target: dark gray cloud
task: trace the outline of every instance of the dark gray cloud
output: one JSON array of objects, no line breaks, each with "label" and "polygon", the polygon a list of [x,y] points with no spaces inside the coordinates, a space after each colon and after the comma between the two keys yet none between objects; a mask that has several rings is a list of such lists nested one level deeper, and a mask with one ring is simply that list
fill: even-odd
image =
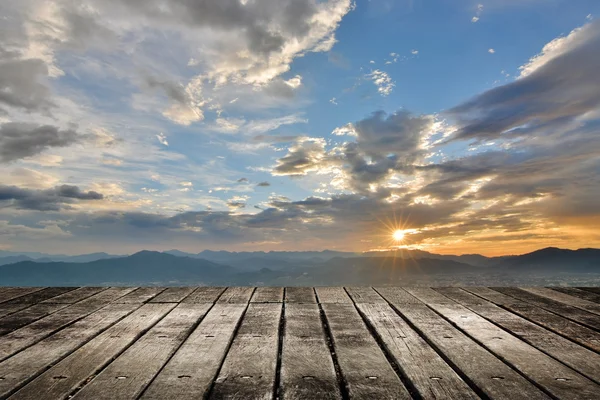
[{"label": "dark gray cloud", "polygon": [[291,147],[285,156],[277,160],[277,164],[271,172],[275,175],[301,176],[306,174],[311,171],[316,171],[325,166],[325,159],[326,155],[325,146],[325,141],[321,139],[301,138]]},{"label": "dark gray cloud", "polygon": [[82,139],[73,129],[63,130],[56,127],[48,125],[38,125],[23,123],[5,123],[0,126],[0,162],[8,162],[32,156],[38,154],[47,149],[53,147],[66,147],[76,143]]},{"label": "dark gray cloud", "polygon": [[10,60],[0,61],[0,105],[8,106],[23,109],[29,112],[45,110],[49,108],[52,104],[50,100],[50,91],[40,80],[48,75],[48,70],[46,65],[42,60],[36,59],[8,59]]},{"label": "dark gray cloud", "polygon": [[186,105],[189,101],[189,97],[185,90],[185,87],[179,83],[167,80],[161,79],[151,76],[147,76],[144,80],[144,85],[151,89],[158,89],[162,90],[167,97],[171,100],[177,103],[182,105]]},{"label": "dark gray cloud", "polygon": [[248,179],[244,177],[241,178],[236,181],[239,183],[248,183]]},{"label": "dark gray cloud", "polygon": [[487,91],[471,100],[449,110],[448,115],[458,120],[459,128],[452,139],[468,139],[487,140],[503,136],[512,137],[525,136],[549,127],[571,121],[597,109],[600,105],[600,80],[597,75],[600,68],[600,21],[590,23],[574,34],[576,39],[567,43],[568,49],[556,56],[544,55],[539,57],[548,57],[547,61],[525,76],[510,83]]},{"label": "dark gray cloud", "polygon": [[105,197],[98,192],[92,191],[82,191],[79,187],[70,185],[63,185],[44,190],[37,190],[20,188],[16,186],[10,186],[0,185],[0,204],[4,207],[12,207],[20,209],[43,211],[58,211],[62,209],[71,208],[68,206],[82,200],[101,200]]},{"label": "dark gray cloud", "polygon": [[269,182],[265,181],[261,182],[260,182],[256,185],[259,187],[267,187],[272,185]]}]

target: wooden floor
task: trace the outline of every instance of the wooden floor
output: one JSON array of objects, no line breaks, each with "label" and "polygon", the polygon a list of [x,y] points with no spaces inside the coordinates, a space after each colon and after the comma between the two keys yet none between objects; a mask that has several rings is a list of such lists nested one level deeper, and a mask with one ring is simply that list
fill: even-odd
[{"label": "wooden floor", "polygon": [[0,398],[20,399],[286,399],[477,399],[600,399],[600,288],[465,288],[273,287],[73,288],[0,288]]}]

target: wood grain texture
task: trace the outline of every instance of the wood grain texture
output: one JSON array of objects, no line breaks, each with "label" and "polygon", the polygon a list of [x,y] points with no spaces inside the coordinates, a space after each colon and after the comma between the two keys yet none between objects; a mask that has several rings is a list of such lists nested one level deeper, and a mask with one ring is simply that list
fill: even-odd
[{"label": "wood grain texture", "polygon": [[600,352],[600,333],[564,317],[533,305],[503,294],[489,288],[481,287],[467,287],[462,289],[500,306],[508,311],[512,312],[565,337],[597,352]]},{"label": "wood grain texture", "polygon": [[145,303],[149,301],[154,298],[161,293],[166,290],[166,288],[160,287],[142,287],[133,290],[133,291],[115,301],[115,302],[125,304],[140,304]]},{"label": "wood grain texture", "polygon": [[57,296],[51,297],[43,301],[45,303],[59,303],[72,304],[82,300],[98,293],[102,291],[108,289],[105,287],[83,287],[68,291],[65,293]]},{"label": "wood grain texture", "polygon": [[563,293],[552,290],[548,288],[536,287],[524,287],[520,288],[528,292],[571,306],[576,307],[594,314],[600,315],[600,304]]},{"label": "wood grain texture", "polygon": [[236,331],[236,329],[247,306],[243,304],[226,304],[215,304],[197,327],[169,361],[143,394],[141,399],[181,399],[202,398],[206,396],[216,376]]},{"label": "wood grain texture", "polygon": [[76,322],[62,330],[19,352],[10,358],[0,363],[0,374],[3,378],[0,382],[0,398],[3,398],[21,387],[29,380],[39,375],[52,365],[66,356],[125,316],[134,311],[139,305],[110,304],[98,311]]},{"label": "wood grain texture", "polygon": [[580,289],[571,287],[551,287],[550,289],[563,293],[600,304],[600,295],[592,292]]},{"label": "wood grain texture", "polygon": [[436,352],[436,351],[401,318],[396,313],[388,304],[376,303],[356,303],[358,309],[372,326],[383,343],[388,352],[405,375],[411,382],[422,398],[427,399],[478,399],[479,397]]},{"label": "wood grain texture", "polygon": [[504,399],[508,400],[520,398],[537,399],[549,399],[550,397],[536,387],[486,349],[478,344],[413,296],[401,288],[376,288],[376,290],[392,304],[394,308],[410,322],[411,326],[417,329],[419,334],[444,355],[445,360],[450,363],[461,372],[461,376],[468,380],[486,396],[493,399]]},{"label": "wood grain texture", "polygon": [[344,303],[348,304],[352,303],[352,301],[346,292],[343,287],[316,287],[315,289],[319,303]]},{"label": "wood grain texture", "polygon": [[163,291],[158,295],[149,300],[150,303],[177,303],[183,300],[196,289],[193,287],[171,287]]},{"label": "wood grain texture", "polygon": [[281,287],[257,287],[250,301],[252,303],[279,303],[283,302],[283,295],[284,289]]},{"label": "wood grain texture", "polygon": [[503,360],[507,362],[553,395],[560,398],[583,399],[590,399],[600,392],[600,386],[545,354],[536,348],[522,341],[463,306],[429,288],[406,288],[408,292],[426,304]]},{"label": "wood grain texture", "polygon": [[322,305],[332,338],[337,359],[349,394],[351,398],[360,399],[410,399],[410,394],[392,367],[387,360],[385,355],[369,331],[353,304],[326,303]]},{"label": "wood grain texture", "polygon": [[504,329],[520,339],[528,343],[565,364],[596,382],[600,384],[600,355],[519,316],[514,314],[459,288],[435,288],[436,291],[461,304]]},{"label": "wood grain texture", "polygon": [[289,303],[316,303],[316,299],[314,289],[311,287],[285,287],[285,301]]},{"label": "wood grain texture", "polygon": [[354,302],[358,303],[385,304],[386,302],[381,296],[370,287],[347,287],[346,290]]},{"label": "wood grain texture", "polygon": [[48,399],[61,399],[66,397],[111,361],[136,340],[142,334],[157,322],[176,305],[168,303],[161,304],[145,304],[128,316],[81,347],[70,355],[39,376],[11,397],[13,399],[23,399],[38,400],[41,393]]},{"label": "wood grain texture", "polygon": [[311,398],[328,399],[341,399],[341,394],[331,354],[329,350],[323,326],[321,322],[320,310],[317,304],[287,303],[285,307],[285,315],[284,334],[282,350],[281,377],[280,390],[282,399],[289,400],[302,400]]},{"label": "wood grain texture", "polygon": [[104,399],[108,400],[127,399],[134,399],[138,397],[171,356],[188,336],[191,331],[210,308],[210,304],[180,304],[161,320],[92,380],[72,398],[77,399]]},{"label": "wood grain texture", "polygon": [[221,287],[200,287],[195,290],[181,302],[186,303],[192,303],[196,304],[209,303],[214,303],[221,295],[227,288]]},{"label": "wood grain texture", "polygon": [[18,298],[37,291],[43,290],[45,288],[41,287],[19,288],[12,287],[10,288],[4,288],[0,293],[0,303],[2,303]]},{"label": "wood grain texture", "polygon": [[244,316],[243,320],[224,361],[209,398],[214,399],[274,399],[275,383],[278,352],[279,327],[282,310],[282,303],[251,303]]},{"label": "wood grain texture", "polygon": [[518,288],[510,287],[493,287],[492,289],[504,294],[537,306],[551,312],[587,326],[595,330],[600,330],[600,318],[596,315],[582,309],[553,300]]},{"label": "wood grain texture", "polygon": [[221,295],[217,301],[217,303],[242,304],[247,304],[249,301],[254,291],[254,287],[228,287]]}]

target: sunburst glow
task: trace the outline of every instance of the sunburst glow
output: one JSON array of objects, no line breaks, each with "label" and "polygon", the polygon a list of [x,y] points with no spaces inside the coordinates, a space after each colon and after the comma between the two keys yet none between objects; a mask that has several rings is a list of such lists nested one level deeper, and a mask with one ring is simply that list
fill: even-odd
[{"label": "sunburst glow", "polygon": [[392,237],[395,241],[399,242],[403,240],[405,237],[405,232],[402,230],[395,230],[392,235]]}]

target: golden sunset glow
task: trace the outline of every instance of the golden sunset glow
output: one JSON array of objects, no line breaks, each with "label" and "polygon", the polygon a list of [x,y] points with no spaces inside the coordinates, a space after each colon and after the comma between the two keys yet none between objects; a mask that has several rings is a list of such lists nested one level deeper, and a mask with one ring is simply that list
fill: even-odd
[{"label": "golden sunset glow", "polygon": [[393,239],[398,242],[402,241],[405,237],[405,232],[402,230],[395,230],[392,235]]}]

